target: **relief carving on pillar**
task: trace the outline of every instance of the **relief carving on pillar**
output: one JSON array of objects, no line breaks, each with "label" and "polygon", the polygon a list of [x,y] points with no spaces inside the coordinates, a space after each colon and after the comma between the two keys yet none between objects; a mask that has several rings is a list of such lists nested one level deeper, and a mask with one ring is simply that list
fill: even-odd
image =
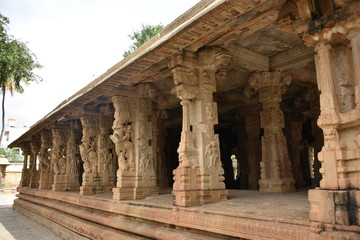
[{"label": "relief carving on pillar", "polygon": [[65,132],[64,129],[58,128],[54,128],[53,130],[52,128],[53,137],[52,150],[51,155],[54,173],[56,175],[65,175],[66,173],[66,139],[67,137]]},{"label": "relief carving on pillar", "polygon": [[40,139],[37,139],[30,142],[32,156],[32,160],[30,168],[33,175],[37,173],[36,166],[37,157],[40,150],[41,144],[39,140]]},{"label": "relief carving on pillar", "polygon": [[135,171],[135,154],[133,141],[134,137],[133,128],[133,123],[124,121],[125,122],[120,122],[115,119],[113,127],[114,132],[110,137],[115,145],[116,152],[118,157],[118,161],[119,171]]},{"label": "relief carving on pillar", "polygon": [[21,179],[20,187],[24,187],[29,185],[30,175],[30,169],[28,169],[28,164],[29,159],[28,159],[31,153],[31,147],[29,143],[27,142],[21,144],[21,149],[23,153],[24,159],[24,163],[22,172]]},{"label": "relief carving on pillar", "polygon": [[41,146],[38,157],[39,157],[40,167],[41,175],[50,173],[51,165],[51,149],[50,151],[51,145],[51,134],[49,131],[45,130],[41,132]]},{"label": "relief carving on pillar", "polygon": [[79,146],[81,133],[79,123],[75,121],[71,123],[71,127],[67,147],[68,145],[67,152],[67,156],[69,163],[68,162],[69,167],[68,171],[70,175],[77,175],[79,172],[79,166],[81,163],[81,158]]},{"label": "relief carving on pillar", "polygon": [[111,164],[113,157],[112,148],[113,143],[110,137],[108,129],[104,127],[101,127],[100,130],[99,149],[99,155],[102,168],[101,167],[100,172],[105,172],[103,173],[111,174],[112,170],[111,168]]},{"label": "relief carving on pillar", "polygon": [[262,110],[260,113],[260,118],[261,126],[264,130],[264,134],[262,137],[262,155],[261,170],[260,191],[275,192],[289,192],[294,191],[294,181],[290,162],[288,152],[287,142],[282,130],[284,127],[284,116],[282,111],[280,108],[280,103],[282,100],[282,95],[286,90],[286,86],[290,84],[291,78],[288,76],[283,77],[280,71],[276,71],[272,72],[259,72],[252,75],[249,80],[247,93],[251,96],[251,93],[259,92],[259,101],[262,105]]},{"label": "relief carving on pillar", "polygon": [[97,133],[96,128],[97,124],[95,119],[88,117],[83,117],[80,119],[83,127],[83,130],[82,143],[80,146],[80,154],[83,162],[84,170],[84,174],[95,173],[97,172],[98,165],[97,152]]},{"label": "relief carving on pillar", "polygon": [[100,112],[99,129],[100,127],[99,134],[98,150],[99,158],[99,167],[98,171],[103,174],[103,178],[105,182],[108,182],[108,178],[111,181],[109,178],[113,177],[115,173],[114,170],[114,164],[115,147],[110,137],[112,130],[114,111],[110,104],[100,106]]},{"label": "relief carving on pillar", "polygon": [[354,138],[354,141],[359,148],[360,146],[360,130],[358,130],[355,134],[353,140]]},{"label": "relief carving on pillar", "polygon": [[221,167],[221,163],[219,153],[219,139],[216,137],[214,137],[206,147],[205,150],[205,158],[209,159],[209,162],[208,160],[209,166],[207,167],[214,167],[219,168]]}]

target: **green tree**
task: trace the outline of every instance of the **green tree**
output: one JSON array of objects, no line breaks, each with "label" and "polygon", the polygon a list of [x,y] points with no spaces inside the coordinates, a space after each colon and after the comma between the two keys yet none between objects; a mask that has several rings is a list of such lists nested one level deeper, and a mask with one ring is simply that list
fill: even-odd
[{"label": "green tree", "polygon": [[18,148],[11,148],[13,149],[7,148],[0,148],[0,155],[5,155],[8,160],[12,163],[16,163],[23,162],[23,157],[20,152],[20,149]]},{"label": "green tree", "polygon": [[140,30],[136,31],[135,30],[132,34],[128,35],[133,42],[131,46],[130,45],[129,50],[124,52],[123,55],[125,57],[129,55],[147,41],[149,40],[158,33],[162,30],[163,26],[161,23],[158,25],[146,25],[142,24],[142,26]]},{"label": "green tree", "polygon": [[0,143],[1,143],[5,127],[5,100],[6,92],[8,91],[12,94],[13,90],[17,92],[22,93],[24,90],[21,84],[23,83],[27,84],[32,81],[39,81],[42,79],[34,73],[34,69],[41,68],[41,66],[37,61],[36,57],[29,49],[26,44],[20,41],[15,39],[11,36],[7,34],[7,26],[9,23],[9,19],[1,14],[0,15],[0,89],[2,96],[2,122],[0,139]]}]

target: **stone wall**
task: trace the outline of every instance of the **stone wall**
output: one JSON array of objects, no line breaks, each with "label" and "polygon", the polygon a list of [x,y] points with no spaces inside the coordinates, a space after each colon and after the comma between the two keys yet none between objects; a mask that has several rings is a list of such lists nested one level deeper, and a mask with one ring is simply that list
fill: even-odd
[{"label": "stone wall", "polygon": [[13,171],[7,171],[6,174],[5,179],[5,183],[4,181],[3,187],[7,187],[5,188],[12,187],[18,187],[21,179],[21,172]]}]

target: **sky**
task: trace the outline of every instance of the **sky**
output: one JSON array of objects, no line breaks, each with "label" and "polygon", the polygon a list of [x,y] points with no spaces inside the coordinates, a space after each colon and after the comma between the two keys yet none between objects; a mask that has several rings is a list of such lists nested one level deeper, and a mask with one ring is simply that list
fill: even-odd
[{"label": "sky", "polygon": [[134,31],[139,30],[142,24],[160,24],[167,25],[200,1],[197,0],[81,0],[0,0],[0,13],[10,19],[8,27],[8,34],[13,35],[16,39],[26,42],[31,51],[36,55],[38,62],[44,67],[36,72],[44,80],[39,83],[32,83],[25,87],[25,92],[21,94],[8,95],[6,99],[6,119],[15,117],[17,127],[30,126],[37,122],[64,100],[72,95],[122,59],[123,52],[129,49],[132,40],[127,36]]}]

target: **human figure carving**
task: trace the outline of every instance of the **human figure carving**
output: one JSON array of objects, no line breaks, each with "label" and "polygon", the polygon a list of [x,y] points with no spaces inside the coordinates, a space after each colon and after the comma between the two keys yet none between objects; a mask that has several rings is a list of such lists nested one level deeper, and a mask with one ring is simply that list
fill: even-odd
[{"label": "human figure carving", "polygon": [[132,124],[128,124],[125,122],[118,122],[117,126],[115,127],[113,135],[110,136],[111,140],[115,143],[116,152],[118,156],[118,160],[119,170],[125,170],[134,171],[135,169],[134,148],[132,140]]},{"label": "human figure carving", "polygon": [[88,152],[88,158],[90,166],[90,172],[95,173],[97,172],[97,161],[96,144],[96,139],[95,137],[91,137],[89,143],[89,148],[87,152]]},{"label": "human figure carving", "polygon": [[39,155],[40,161],[40,166],[41,172],[42,174],[47,173],[50,171],[50,156],[48,150],[49,149],[44,148],[40,151]]},{"label": "human figure carving", "polygon": [[206,150],[205,157],[209,159],[209,167],[220,167],[219,157],[218,150],[218,145],[215,139],[214,139],[206,146]]},{"label": "human figure carving", "polygon": [[54,166],[54,171],[55,175],[65,175],[66,171],[66,159],[64,153],[65,148],[60,147],[59,148],[55,150],[54,163],[53,168]]}]

